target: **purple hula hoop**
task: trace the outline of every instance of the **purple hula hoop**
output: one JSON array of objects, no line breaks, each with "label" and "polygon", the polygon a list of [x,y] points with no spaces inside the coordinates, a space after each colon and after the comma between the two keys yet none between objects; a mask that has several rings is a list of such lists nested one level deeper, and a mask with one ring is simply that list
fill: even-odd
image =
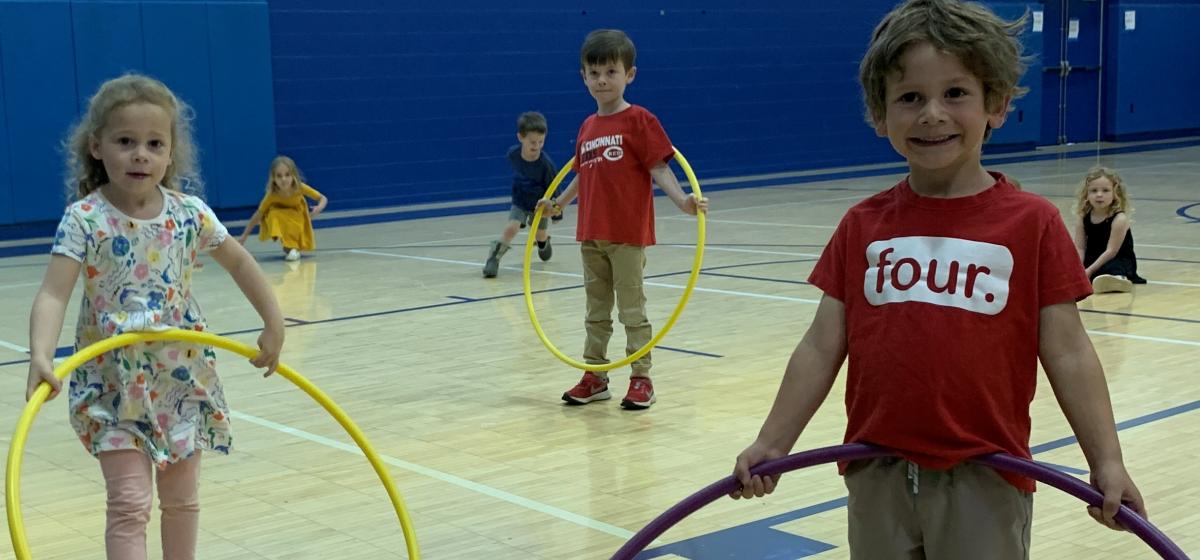
[{"label": "purple hula hoop", "polygon": [[[729,476],[710,485],[673,506],[641,529],[612,556],[612,560],[631,560],[668,529],[704,506],[732,492],[739,485],[734,477]],[[1103,496],[1092,487],[1074,478],[1031,461],[1004,454],[990,454],[970,461],[1037,480],[1072,495],[1090,505],[1099,506],[1103,501]],[[826,463],[893,456],[892,451],[864,444],[847,444],[810,450],[760,464],[752,469],[752,475],[774,475]],[[1163,558],[1169,560],[1189,560],[1182,550],[1154,526],[1127,507],[1122,505],[1115,519],[1140,538]]]}]

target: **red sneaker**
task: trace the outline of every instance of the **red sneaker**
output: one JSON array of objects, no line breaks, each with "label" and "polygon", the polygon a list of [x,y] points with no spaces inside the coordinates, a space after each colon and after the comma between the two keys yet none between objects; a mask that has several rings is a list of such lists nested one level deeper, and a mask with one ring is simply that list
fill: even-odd
[{"label": "red sneaker", "polygon": [[629,410],[637,410],[646,409],[656,402],[652,382],[648,377],[630,377],[630,383],[628,391],[621,403],[622,407]]},{"label": "red sneaker", "polygon": [[585,371],[580,381],[573,387],[562,395],[562,399],[569,405],[583,405],[594,401],[611,399],[611,395],[608,389],[608,383],[606,379],[601,378],[594,373],[589,371]]}]

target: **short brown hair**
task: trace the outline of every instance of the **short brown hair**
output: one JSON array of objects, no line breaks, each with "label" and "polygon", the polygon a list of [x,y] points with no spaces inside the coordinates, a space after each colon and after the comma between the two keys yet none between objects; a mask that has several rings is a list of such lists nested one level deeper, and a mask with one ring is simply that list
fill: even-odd
[{"label": "short brown hair", "polygon": [[546,118],[540,112],[530,111],[521,114],[517,119],[518,133],[523,136],[531,132],[535,132],[547,135],[548,129]]},{"label": "short brown hair", "polygon": [[632,41],[623,31],[612,29],[599,29],[588,34],[581,48],[581,67],[619,61],[623,63],[627,71],[634,67],[636,58],[636,49]]},{"label": "short brown hair", "polygon": [[1019,36],[1028,18],[1027,14],[1014,21],[1006,21],[981,4],[956,0],[908,0],[891,11],[875,28],[867,51],[860,64],[860,77],[866,109],[866,120],[874,127],[883,122],[886,114],[886,85],[889,74],[902,71],[898,61],[907,48],[918,43],[926,42],[943,52],[953,55],[983,84],[986,109],[994,112],[1006,98],[1014,99],[1024,95],[1029,89],[1017,85],[1027,66]]}]

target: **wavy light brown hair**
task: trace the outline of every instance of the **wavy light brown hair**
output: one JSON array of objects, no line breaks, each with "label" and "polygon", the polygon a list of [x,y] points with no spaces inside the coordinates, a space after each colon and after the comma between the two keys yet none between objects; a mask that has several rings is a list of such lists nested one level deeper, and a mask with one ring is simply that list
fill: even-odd
[{"label": "wavy light brown hair", "polygon": [[[1006,21],[981,4],[954,0],[908,0],[891,11],[875,28],[868,49],[860,63],[860,78],[866,110],[866,120],[873,128],[884,122],[886,115],[886,84],[889,76],[903,71],[899,61],[906,49],[918,43],[929,43],[940,51],[957,57],[966,69],[981,81],[984,89],[986,109],[990,112],[997,110],[1006,99],[1016,99],[1028,92],[1028,88],[1017,85],[1027,66],[1019,37],[1028,19],[1028,13],[1015,21]],[[985,134],[985,141],[990,135],[990,126]]]},{"label": "wavy light brown hair", "polygon": [[91,141],[99,136],[113,111],[134,103],[148,103],[161,107],[171,119],[171,157],[161,184],[168,189],[199,195],[204,190],[197,163],[197,149],[194,142],[191,122],[193,115],[191,107],[179,98],[161,81],[140,74],[128,74],[104,82],[89,101],[87,112],[72,129],[64,143],[67,165],[65,182],[68,200],[81,199],[110,181],[103,163],[91,155]]}]

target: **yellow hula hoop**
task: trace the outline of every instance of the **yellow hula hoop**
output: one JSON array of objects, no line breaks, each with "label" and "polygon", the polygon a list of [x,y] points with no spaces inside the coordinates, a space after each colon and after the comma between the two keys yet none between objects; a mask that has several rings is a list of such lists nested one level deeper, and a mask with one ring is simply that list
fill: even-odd
[{"label": "yellow hula hoop", "polygon": [[[419,560],[419,552],[415,533],[403,501],[388,471],[364,434],[336,403],[308,380],[280,362],[276,371],[304,391],[332,415],[358,445],[374,469],[386,489],[401,525],[409,559]],[[16,427],[8,455],[5,485],[6,493],[5,497],[10,537],[18,560],[27,560],[31,558],[20,509],[20,471],[25,443],[34,419],[50,392],[50,386],[42,382],[25,407]],[[258,350],[233,340],[209,333],[176,329],[160,332],[127,333],[103,340],[88,346],[61,363],[54,371],[55,376],[61,379],[88,361],[108,351],[137,343],[168,340],[215,346],[251,358],[258,354]]]},{"label": "yellow hula hoop", "polygon": [[[539,338],[549,351],[565,363],[577,369],[592,371],[607,371],[628,365],[650,352],[673,326],[682,312],[693,290],[702,266],[702,262],[706,231],[705,213],[697,212],[697,244],[691,272],[681,298],[670,316],[660,329],[646,345],[621,360],[604,364],[589,364],[575,360],[562,352],[549,340],[539,322],[533,303],[531,284],[531,258],[538,225],[544,211],[539,207],[536,211],[529,229],[530,233],[525,246],[522,277],[525,303],[532,325]],[[684,156],[676,149],[674,157],[685,173],[693,193],[698,200],[702,199],[700,186],[690,165]],[[572,168],[574,157],[560,170],[549,186],[543,198],[551,197],[559,185]]]}]

